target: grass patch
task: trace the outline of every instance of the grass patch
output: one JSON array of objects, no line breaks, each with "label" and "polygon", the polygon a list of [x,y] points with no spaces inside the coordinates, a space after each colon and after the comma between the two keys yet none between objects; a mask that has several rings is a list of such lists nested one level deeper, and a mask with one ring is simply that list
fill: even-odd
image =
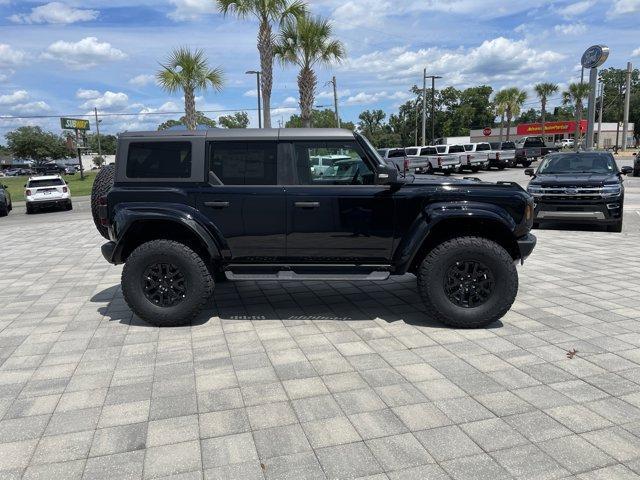
[{"label": "grass patch", "polygon": [[[88,172],[85,172],[85,179],[81,180],[79,172],[74,175],[63,175],[64,180],[68,185],[70,189],[72,197],[85,196],[90,195],[97,171],[92,171]],[[7,185],[13,202],[17,202],[24,201],[24,185],[27,183],[28,177],[24,176],[18,177],[0,177],[0,184]]]}]

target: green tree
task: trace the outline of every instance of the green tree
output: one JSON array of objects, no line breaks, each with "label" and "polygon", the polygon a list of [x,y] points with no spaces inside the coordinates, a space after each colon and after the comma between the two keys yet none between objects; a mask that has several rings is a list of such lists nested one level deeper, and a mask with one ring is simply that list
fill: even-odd
[{"label": "green tree", "polygon": [[535,85],[534,90],[540,101],[541,105],[541,112],[542,134],[543,138],[545,135],[546,111],[547,103],[550,97],[554,94],[559,91],[559,86],[554,83],[544,82]]},{"label": "green tree", "polygon": [[535,123],[539,120],[541,112],[535,108],[531,108],[525,111],[522,111],[516,121],[516,123]]},{"label": "green tree", "polygon": [[[202,112],[196,111],[196,128],[200,125],[205,126],[209,128],[215,128],[217,125],[216,121],[206,116]],[[186,116],[182,116],[179,120],[171,119],[166,121],[162,123],[158,126],[158,130],[165,130],[179,126],[187,126]]]},{"label": "green tree", "polygon": [[44,131],[40,127],[34,126],[25,126],[9,132],[5,135],[8,143],[8,147],[16,157],[20,158],[31,159],[38,165],[46,162],[52,160],[67,158],[70,154],[66,144],[62,137],[53,133]]},{"label": "green tree", "polygon": [[[623,122],[624,100],[624,94],[626,86],[626,69],[609,68],[600,71],[600,80],[603,85],[604,94],[603,111],[603,121],[608,122]],[[640,70],[634,69],[631,76],[631,92],[629,121],[634,123],[635,127],[634,133],[636,138],[640,137]]]},{"label": "green tree", "polygon": [[[106,135],[100,134],[100,148],[103,155],[115,155],[116,151],[117,143],[117,137],[114,135]],[[98,152],[98,134],[92,134],[87,136],[87,145],[91,152]]]},{"label": "green tree", "polygon": [[105,161],[104,157],[98,155],[98,156],[93,157],[92,161],[95,166],[99,168],[103,166],[105,162]]},{"label": "green tree", "polygon": [[[319,110],[313,109],[311,115],[311,124],[313,128],[336,128],[335,112],[330,109]],[[301,115],[295,114],[290,117],[290,118],[285,124],[285,128],[302,128],[303,126]],[[355,130],[355,123],[347,121],[341,118],[341,125],[343,129]]]},{"label": "green tree", "polygon": [[522,106],[527,98],[527,94],[526,92],[515,87],[504,89],[504,95],[503,102],[507,124],[506,140],[510,140],[511,123],[512,119],[518,116]]},{"label": "green tree", "polygon": [[273,26],[274,22],[282,25],[288,20],[299,17],[305,14],[307,10],[306,4],[302,1],[298,0],[214,0],[220,12],[225,15],[232,13],[242,20],[251,17],[258,19],[259,23],[257,46],[260,58],[261,70],[261,88],[263,103],[263,115],[265,128],[271,128],[271,98],[273,79],[274,40]]},{"label": "green tree", "polygon": [[563,105],[572,105],[575,110],[576,129],[575,132],[575,145],[576,151],[579,147],[579,141],[581,134],[580,125],[584,108],[584,100],[588,98],[590,88],[588,83],[581,83],[572,83],[569,85],[567,90],[562,93],[563,101]]},{"label": "green tree", "polygon": [[399,146],[402,142],[402,138],[400,134],[393,131],[390,125],[384,122],[386,115],[383,110],[372,110],[374,111],[367,110],[363,111],[359,116],[358,128],[361,133],[370,140],[373,145],[377,148],[383,148]]},{"label": "green tree", "polygon": [[244,112],[237,112],[232,115],[220,116],[218,119],[218,121],[223,128],[242,128],[244,129],[248,128],[249,122],[249,117],[247,113],[243,111]]},{"label": "green tree", "polygon": [[344,45],[339,41],[332,38],[332,26],[326,19],[305,15],[286,22],[279,37],[274,49],[275,56],[280,60],[283,65],[290,64],[300,67],[298,76],[299,102],[303,127],[311,127],[311,114],[315,100],[315,94],[317,83],[317,77],[313,67],[317,65],[328,65],[332,63],[341,61],[346,55]]},{"label": "green tree", "polygon": [[218,68],[210,68],[203,50],[197,50],[193,52],[188,47],[182,47],[173,50],[166,62],[157,74],[158,85],[170,93],[174,93],[180,90],[184,92],[185,112],[185,123],[188,130],[195,130],[197,125],[197,115],[195,97],[196,92],[211,87],[215,90],[220,91],[224,83],[222,70]]},{"label": "green tree", "polygon": [[0,155],[5,156],[6,156],[11,154],[11,150],[7,147],[3,145],[0,145]]}]

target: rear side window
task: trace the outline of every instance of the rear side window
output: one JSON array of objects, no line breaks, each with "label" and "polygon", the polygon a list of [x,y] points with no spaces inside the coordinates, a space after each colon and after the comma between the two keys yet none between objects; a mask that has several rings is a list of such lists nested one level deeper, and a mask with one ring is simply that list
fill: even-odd
[{"label": "rear side window", "polygon": [[126,173],[127,178],[189,178],[191,175],[191,160],[192,158],[190,142],[137,142],[129,145]]},{"label": "rear side window", "polygon": [[61,186],[65,185],[65,182],[61,179],[43,179],[41,180],[30,180],[28,183],[28,188],[48,187]]},{"label": "rear side window", "polygon": [[212,144],[210,159],[210,170],[225,185],[277,185],[277,144],[273,142],[221,142]]}]

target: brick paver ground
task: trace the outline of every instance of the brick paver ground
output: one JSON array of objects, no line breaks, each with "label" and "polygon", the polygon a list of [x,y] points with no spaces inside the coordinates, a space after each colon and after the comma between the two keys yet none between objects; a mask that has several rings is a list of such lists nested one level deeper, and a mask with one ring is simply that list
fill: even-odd
[{"label": "brick paver ground", "polygon": [[[118,287],[121,268],[108,265],[99,254],[100,238],[87,217],[72,221],[28,224],[0,232],[0,479],[156,478],[197,479],[302,479],[306,478],[435,479],[631,479],[640,475],[640,251],[637,234],[539,231],[539,248],[520,271],[520,293],[511,312],[491,328],[467,331],[444,328],[424,317],[412,275],[382,283],[314,282],[277,284],[248,282],[219,284],[209,309],[192,327],[161,329],[150,327],[132,316]],[[571,360],[566,352],[578,350]]]}]

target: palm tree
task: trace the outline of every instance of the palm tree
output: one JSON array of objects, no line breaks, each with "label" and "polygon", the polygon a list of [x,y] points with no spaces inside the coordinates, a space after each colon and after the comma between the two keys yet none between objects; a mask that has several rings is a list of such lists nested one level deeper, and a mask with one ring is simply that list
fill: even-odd
[{"label": "palm tree", "polygon": [[507,131],[506,140],[509,141],[510,137],[511,122],[514,117],[518,116],[527,97],[527,93],[515,87],[504,89],[504,97],[503,101],[507,123]]},{"label": "palm tree", "polygon": [[317,64],[327,65],[334,61],[340,61],[345,55],[345,47],[340,41],[332,39],[332,25],[325,19],[305,15],[294,21],[288,21],[284,26],[275,46],[274,53],[283,65],[288,64],[296,65],[300,68],[298,79],[302,125],[307,128],[311,126],[311,118],[315,97],[315,91],[317,83],[317,78],[313,67]]},{"label": "palm tree", "polygon": [[496,114],[500,116],[501,120],[500,121],[500,140],[502,143],[503,137],[504,122],[506,110],[505,98],[506,100],[505,90],[500,90],[502,91],[497,92],[494,98],[494,102]]},{"label": "palm tree", "polygon": [[545,82],[537,84],[533,87],[541,103],[541,113],[542,135],[543,139],[545,136],[546,110],[547,102],[550,96],[557,92],[559,88],[557,84]]},{"label": "palm tree", "polygon": [[270,104],[273,80],[274,37],[272,24],[276,22],[282,25],[288,20],[299,17],[305,14],[307,10],[306,4],[300,0],[214,0],[220,12],[226,15],[231,12],[241,19],[252,17],[259,19],[259,29],[257,41],[257,47],[260,55],[261,71],[261,89],[263,104],[263,115],[265,128],[271,128],[271,113]]},{"label": "palm tree", "polygon": [[160,86],[171,94],[180,90],[184,92],[185,112],[185,124],[188,130],[195,130],[197,126],[197,114],[195,102],[195,91],[205,90],[210,86],[219,92],[224,84],[223,71],[219,68],[210,68],[203,50],[192,51],[186,47],[181,47],[173,50],[166,62],[157,74],[157,79]]},{"label": "palm tree", "polygon": [[574,144],[576,151],[578,150],[580,142],[579,142],[581,134],[580,127],[584,105],[583,101],[588,97],[590,88],[588,83],[571,83],[566,91],[563,92],[563,105],[573,105],[575,110],[576,124],[575,134],[574,135],[575,139]]}]

